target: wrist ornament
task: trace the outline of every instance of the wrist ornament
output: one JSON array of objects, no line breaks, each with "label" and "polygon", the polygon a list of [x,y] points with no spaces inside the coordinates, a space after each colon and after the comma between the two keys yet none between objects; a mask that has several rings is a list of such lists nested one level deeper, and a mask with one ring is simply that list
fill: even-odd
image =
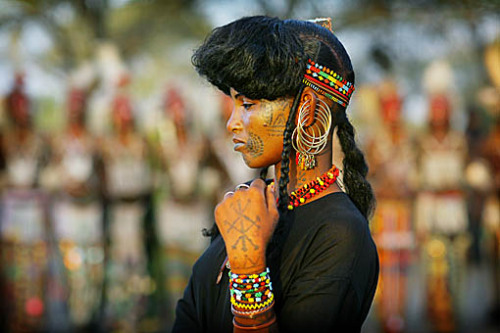
[{"label": "wrist ornament", "polygon": [[229,280],[231,299],[231,306],[233,314],[237,316],[252,317],[267,310],[274,305],[274,295],[272,291],[272,286],[269,273],[269,267],[264,272],[256,274],[241,274],[229,273]]}]

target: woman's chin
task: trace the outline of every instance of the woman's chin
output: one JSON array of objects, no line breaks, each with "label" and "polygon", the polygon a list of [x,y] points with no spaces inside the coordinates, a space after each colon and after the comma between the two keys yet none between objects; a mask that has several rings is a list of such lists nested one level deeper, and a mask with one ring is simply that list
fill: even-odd
[{"label": "woman's chin", "polygon": [[265,167],[262,163],[258,163],[258,162],[259,161],[254,158],[250,158],[245,155],[243,155],[243,159],[245,163],[248,167],[253,169],[257,169]]}]

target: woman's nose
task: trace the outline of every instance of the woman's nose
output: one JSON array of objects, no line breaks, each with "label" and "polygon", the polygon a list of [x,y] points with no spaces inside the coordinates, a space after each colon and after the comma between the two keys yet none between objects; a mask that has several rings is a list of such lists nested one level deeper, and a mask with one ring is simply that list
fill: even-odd
[{"label": "woman's nose", "polygon": [[242,123],[240,115],[237,109],[238,108],[233,108],[231,115],[226,124],[226,127],[228,131],[232,133],[236,133],[242,129]]}]

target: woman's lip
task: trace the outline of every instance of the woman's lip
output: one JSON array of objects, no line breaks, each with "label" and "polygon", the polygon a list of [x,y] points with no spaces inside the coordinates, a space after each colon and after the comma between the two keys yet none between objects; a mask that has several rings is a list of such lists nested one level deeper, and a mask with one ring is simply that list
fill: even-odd
[{"label": "woman's lip", "polygon": [[234,150],[237,151],[242,149],[244,145],[244,142],[238,139],[234,138],[232,139],[234,140],[232,140],[234,144]]},{"label": "woman's lip", "polygon": [[244,145],[244,143],[242,142],[239,142],[235,143],[233,150],[234,149],[236,151],[238,151],[242,149]]}]

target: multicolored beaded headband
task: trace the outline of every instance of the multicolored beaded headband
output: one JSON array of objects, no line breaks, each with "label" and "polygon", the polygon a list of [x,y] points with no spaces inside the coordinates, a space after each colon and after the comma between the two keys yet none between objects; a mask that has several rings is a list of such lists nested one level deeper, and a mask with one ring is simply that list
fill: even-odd
[{"label": "multicolored beaded headband", "polygon": [[317,92],[331,99],[342,106],[347,107],[351,96],[355,89],[354,85],[350,82],[344,79],[338,74],[332,70],[322,65],[316,63],[309,59],[308,58],[307,68],[303,80],[304,84],[312,88]]}]

